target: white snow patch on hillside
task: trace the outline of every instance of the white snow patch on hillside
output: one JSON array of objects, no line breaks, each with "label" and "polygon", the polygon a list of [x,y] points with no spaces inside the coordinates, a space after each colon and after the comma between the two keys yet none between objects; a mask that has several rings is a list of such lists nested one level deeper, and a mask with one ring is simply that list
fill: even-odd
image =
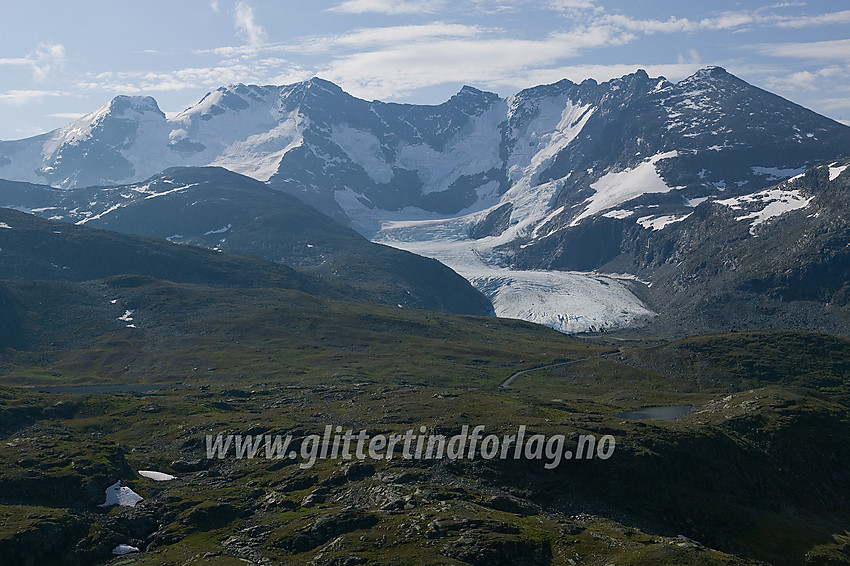
[{"label": "white snow patch on hillside", "polygon": [[393,177],[392,167],[387,162],[382,153],[380,141],[375,135],[346,125],[334,125],[330,140],[340,147],[354,163],[362,167],[374,182],[380,184],[388,183]]},{"label": "white snow patch on hillside", "polygon": [[637,219],[636,223],[643,227],[645,229],[650,229],[653,231],[661,230],[671,224],[679,222],[690,216],[690,214],[679,216],[674,215],[656,216],[649,215]]},{"label": "white snow patch on hillside", "polygon": [[0,178],[23,181],[33,183],[45,183],[45,177],[38,175],[40,167],[47,162],[47,157],[41,153],[49,133],[29,139],[15,141],[15,151],[14,155],[6,154],[8,162],[0,166]]},{"label": "white snow patch on hillside", "polygon": [[745,207],[761,206],[760,209],[736,218],[737,221],[746,220],[753,220],[750,225],[750,233],[754,235],[757,226],[772,218],[780,216],[789,212],[807,207],[814,197],[804,197],[799,190],[769,189],[752,194],[723,200],[714,201],[717,203],[729,207],[734,210],[741,210]]},{"label": "white snow patch on hillside", "polygon": [[845,171],[849,167],[846,165],[838,167],[830,166],[829,169],[829,181],[833,181]]},{"label": "white snow patch on hillside", "polygon": [[101,507],[106,507],[116,505],[130,507],[135,507],[135,505],[144,499],[136,493],[131,488],[121,486],[120,480],[105,490],[106,499],[105,503],[98,505]]},{"label": "white snow patch on hillside", "polygon": [[710,197],[706,196],[704,197],[699,197],[686,199],[685,206],[690,207],[696,207],[706,201],[710,199]]},{"label": "white snow patch on hillside", "polygon": [[124,314],[122,316],[117,318],[117,320],[120,320],[126,322],[132,322],[133,320],[133,315],[135,311],[136,310],[126,310]]},{"label": "white snow patch on hillside", "polygon": [[644,194],[655,193],[666,193],[673,189],[665,183],[656,170],[655,164],[662,159],[676,158],[679,152],[673,151],[656,154],[634,168],[616,172],[607,173],[590,186],[597,192],[585,200],[587,205],[583,212],[573,220],[570,226],[576,226],[583,219],[628,201]]},{"label": "white snow patch on hillside", "polygon": [[[565,210],[565,206],[561,206],[551,212],[538,223],[532,232],[531,237],[535,238],[539,237],[539,233],[540,229],[544,227],[548,223],[559,215]],[[542,238],[548,237],[554,232],[550,232]]]},{"label": "white snow patch on hillside", "polygon": [[796,168],[782,168],[770,167],[754,166],[750,169],[756,174],[762,176],[767,176],[769,181],[779,180],[802,174],[806,171],[806,167]]},{"label": "white snow patch on hillside", "polygon": [[221,228],[208,231],[203,234],[204,236],[216,234],[220,234],[224,233],[228,231],[232,228],[232,224],[229,224]]},{"label": "white snow patch on hillside", "polygon": [[113,555],[121,556],[132,553],[136,552],[140,552],[139,548],[125,544],[120,544],[111,551]]},{"label": "white snow patch on hillside", "polygon": [[633,215],[635,211],[631,210],[621,209],[617,209],[615,210],[611,210],[601,215],[604,217],[618,219],[624,219],[629,217]]},{"label": "white snow patch on hillside", "polygon": [[12,229],[12,227],[6,223],[4,222],[0,222],[0,229]]},{"label": "white snow patch on hillside", "polygon": [[175,476],[165,473],[156,471],[148,470],[142,470],[138,471],[139,475],[153,480],[158,482],[175,480],[177,478]]},{"label": "white snow patch on hillside", "polygon": [[[160,197],[174,193],[181,192],[185,190],[199,185],[199,183],[192,183],[194,184],[185,185],[170,189],[165,191],[159,192],[150,192],[143,198],[146,200]],[[146,192],[141,190],[137,192]]]},{"label": "white snow patch on hillside", "polygon": [[95,215],[87,217],[75,223],[78,225],[83,225],[89,221],[99,219],[123,206],[124,205],[120,203],[114,205],[99,213]]}]

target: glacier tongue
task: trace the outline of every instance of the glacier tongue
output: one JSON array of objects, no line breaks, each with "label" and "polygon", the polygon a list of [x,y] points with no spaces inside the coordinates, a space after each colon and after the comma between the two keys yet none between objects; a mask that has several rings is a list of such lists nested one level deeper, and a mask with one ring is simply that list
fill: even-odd
[{"label": "glacier tongue", "polygon": [[544,325],[565,333],[592,332],[614,330],[639,324],[653,317],[654,313],[645,307],[623,282],[611,276],[601,274],[574,272],[518,271],[494,269],[490,275],[468,277],[469,281],[493,303],[497,316],[520,319]]},{"label": "glacier tongue", "polygon": [[492,302],[496,316],[526,320],[545,325],[565,333],[605,331],[637,325],[652,318],[654,314],[632,292],[627,281],[615,275],[580,272],[515,270],[497,266],[492,255],[492,248],[501,241],[502,237],[473,240],[461,235],[466,233],[464,226],[473,222],[481,213],[464,217],[444,220],[386,221],[379,232],[373,237],[374,241],[439,260],[467,279]]}]

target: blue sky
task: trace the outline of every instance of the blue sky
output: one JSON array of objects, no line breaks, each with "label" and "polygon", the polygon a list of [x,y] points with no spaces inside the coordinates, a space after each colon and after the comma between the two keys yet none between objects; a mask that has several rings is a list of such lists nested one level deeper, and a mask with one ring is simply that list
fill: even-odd
[{"label": "blue sky", "polygon": [[0,36],[0,139],[16,139],[49,131],[99,107],[118,94],[152,95],[166,113],[179,111],[197,102],[207,91],[229,83],[288,84],[316,75],[334,81],[352,94],[366,99],[437,104],[467,84],[507,96],[523,88],[568,78],[577,82],[589,77],[602,81],[640,69],[676,81],[707,65],[720,65],[747,81],[850,125],[850,10],[846,0],[811,2],[669,2],[585,0],[372,0],[300,1],[256,0],[34,1],[4,5],[3,32]]}]

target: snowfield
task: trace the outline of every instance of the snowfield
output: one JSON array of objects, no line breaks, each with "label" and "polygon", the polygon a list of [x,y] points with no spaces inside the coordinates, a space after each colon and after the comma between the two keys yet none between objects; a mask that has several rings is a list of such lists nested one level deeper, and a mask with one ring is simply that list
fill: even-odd
[{"label": "snowfield", "polygon": [[761,206],[761,208],[742,216],[737,217],[736,220],[751,220],[749,232],[755,236],[757,227],[769,220],[795,210],[806,208],[812,201],[814,197],[804,197],[799,190],[770,189],[748,195],[722,200],[713,201],[719,204],[727,206],[734,210],[742,210],[745,206],[748,208]]},{"label": "snowfield", "polygon": [[646,160],[636,167],[617,172],[609,172],[590,186],[597,192],[586,200],[587,204],[583,212],[573,220],[570,226],[576,226],[583,219],[619,205],[644,194],[657,193],[665,193],[675,189],[666,184],[656,170],[655,164],[662,159],[674,158],[678,156],[677,150],[658,154]]}]

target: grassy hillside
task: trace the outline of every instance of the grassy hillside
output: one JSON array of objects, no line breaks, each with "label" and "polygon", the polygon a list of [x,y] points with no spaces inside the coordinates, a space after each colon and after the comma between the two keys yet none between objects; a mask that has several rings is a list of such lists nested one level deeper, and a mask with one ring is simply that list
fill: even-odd
[{"label": "grassy hillside", "polygon": [[[53,223],[26,225],[28,217],[7,213],[0,259],[17,245],[16,275],[1,282],[0,298],[6,341],[0,362],[0,556],[0,564],[439,564],[454,565],[695,564],[849,564],[850,476],[848,385],[849,340],[821,334],[771,331],[700,336],[677,341],[578,340],[525,322],[453,315],[341,300],[334,288],[320,289],[311,279],[273,263],[79,228],[69,233],[64,251],[92,249],[92,256],[53,255]],[[522,424],[530,434],[563,435],[566,448],[578,452],[580,435],[613,436],[617,447],[610,459],[565,460],[549,470],[543,460],[464,459],[320,460],[307,469],[296,459],[206,458],[206,434],[292,434],[299,451],[306,435],[321,433],[327,425],[377,434],[400,434],[421,428],[447,437],[481,424],[487,434],[514,434]],[[690,406],[678,421],[630,420],[620,414],[647,406]],[[120,480],[145,499],[135,507],[102,507],[107,487]],[[128,274],[100,268],[99,258],[111,253]],[[139,474],[144,469],[174,474],[174,481],[155,482]],[[111,553],[121,543],[142,550],[117,559]],[[27,244],[41,246],[38,256],[20,253]],[[96,383],[125,386],[111,392],[92,388]]]}]

